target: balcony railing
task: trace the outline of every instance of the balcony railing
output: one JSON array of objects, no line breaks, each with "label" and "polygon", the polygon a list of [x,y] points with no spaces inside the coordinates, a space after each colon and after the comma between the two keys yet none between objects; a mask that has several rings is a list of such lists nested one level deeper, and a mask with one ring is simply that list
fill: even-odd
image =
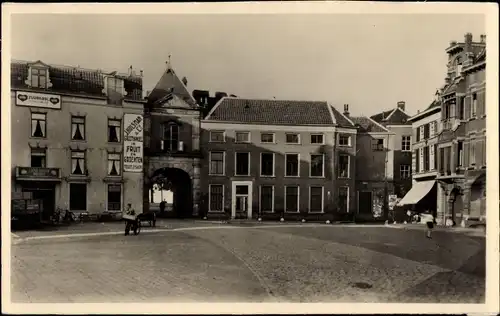
[{"label": "balcony railing", "polygon": [[31,167],[22,167],[18,166],[15,170],[16,179],[21,179],[44,180],[60,180],[60,168],[53,168]]}]

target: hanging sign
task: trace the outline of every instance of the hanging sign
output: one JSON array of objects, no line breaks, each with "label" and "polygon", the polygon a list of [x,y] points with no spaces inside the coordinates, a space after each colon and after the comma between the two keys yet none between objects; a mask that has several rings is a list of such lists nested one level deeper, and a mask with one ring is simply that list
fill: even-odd
[{"label": "hanging sign", "polygon": [[35,107],[44,108],[57,109],[61,109],[61,96],[57,95],[41,93],[28,92],[22,91],[16,91],[16,105],[21,106]]},{"label": "hanging sign", "polygon": [[123,168],[124,172],[142,172],[143,170],[143,116],[139,114],[125,114],[123,122],[124,122],[123,135],[124,142],[123,159]]}]

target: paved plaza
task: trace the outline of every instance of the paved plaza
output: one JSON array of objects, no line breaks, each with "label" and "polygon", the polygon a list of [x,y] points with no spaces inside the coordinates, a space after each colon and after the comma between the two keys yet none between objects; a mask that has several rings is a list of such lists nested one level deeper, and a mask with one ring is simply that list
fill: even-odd
[{"label": "paved plaza", "polygon": [[302,224],[298,223],[228,224],[185,222],[161,222],[154,228],[144,228],[139,236],[123,236],[122,223],[84,224],[53,231],[15,232],[12,239],[11,281],[13,302],[55,303],[122,302],[366,302],[457,303],[483,303],[485,295],[485,238],[471,234],[436,231],[432,239],[426,239],[422,230],[417,228],[350,225]]}]

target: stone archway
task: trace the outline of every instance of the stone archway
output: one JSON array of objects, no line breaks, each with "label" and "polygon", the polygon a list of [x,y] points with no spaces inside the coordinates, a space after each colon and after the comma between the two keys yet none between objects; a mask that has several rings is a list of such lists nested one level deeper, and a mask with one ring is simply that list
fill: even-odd
[{"label": "stone archway", "polygon": [[470,186],[469,211],[469,219],[480,219],[486,216],[486,175],[482,174],[475,178]]},{"label": "stone archway", "polygon": [[154,171],[150,178],[150,188],[156,184],[160,189],[172,191],[173,197],[172,209],[160,214],[160,216],[180,218],[190,218],[193,214],[193,207],[192,184],[190,175],[184,170],[177,168],[165,168],[161,168]]},{"label": "stone archway", "polygon": [[450,206],[449,208],[451,212],[451,218],[452,224],[454,227],[457,223],[457,216],[459,215],[461,220],[463,216],[463,197],[462,188],[458,186],[456,186],[451,189],[449,196],[449,201],[448,201]]}]

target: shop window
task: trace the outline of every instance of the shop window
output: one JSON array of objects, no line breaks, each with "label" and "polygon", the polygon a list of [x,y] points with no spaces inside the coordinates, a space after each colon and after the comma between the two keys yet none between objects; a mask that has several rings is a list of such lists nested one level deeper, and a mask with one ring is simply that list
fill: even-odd
[{"label": "shop window", "polygon": [[87,184],[85,183],[70,183],[70,210],[73,211],[86,211],[87,209]]}]

